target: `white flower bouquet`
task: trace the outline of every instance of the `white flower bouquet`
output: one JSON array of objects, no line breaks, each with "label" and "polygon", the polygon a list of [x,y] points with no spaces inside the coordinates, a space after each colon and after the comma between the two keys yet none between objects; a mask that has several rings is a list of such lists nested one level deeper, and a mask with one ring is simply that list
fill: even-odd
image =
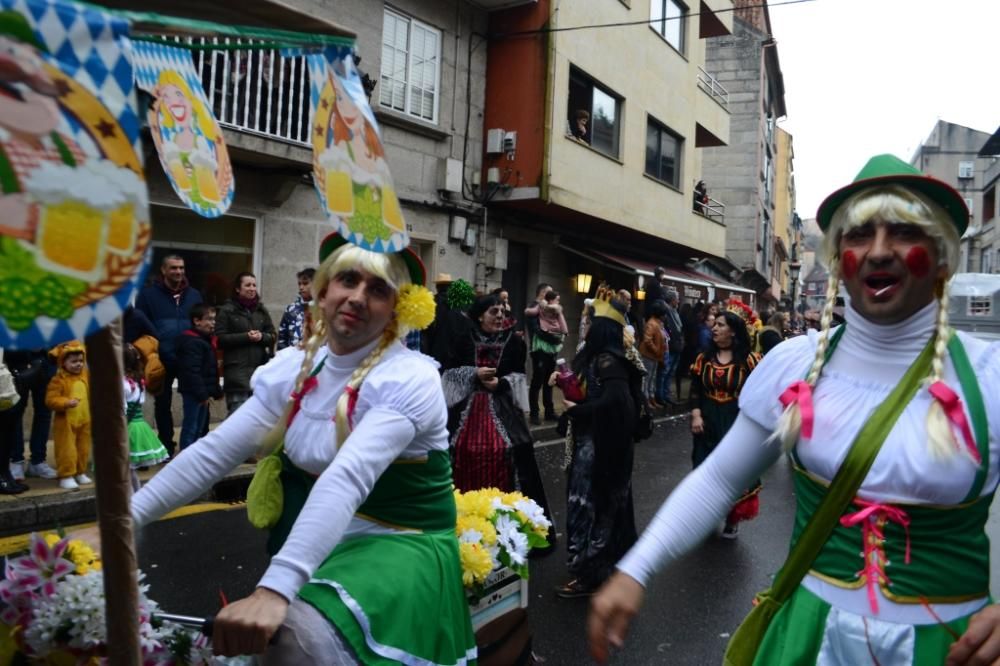
[{"label": "white flower bouquet", "polygon": [[528,578],[527,558],[531,549],[548,546],[547,535],[551,523],[537,503],[518,492],[506,493],[494,488],[465,492],[455,491],[457,510],[456,532],[459,542],[464,586],[475,593],[483,585],[491,572],[506,565],[524,579]]},{"label": "white flower bouquet", "polygon": [[[56,534],[32,534],[28,555],[7,560],[0,588],[0,666],[9,664],[96,665],[102,663],[106,650],[106,625],[103,572],[97,555],[85,542],[63,538]],[[196,666],[215,663],[208,640],[178,625],[157,620],[158,605],[146,596],[147,589],[140,572],[139,607],[139,625],[143,666],[161,665]]]}]

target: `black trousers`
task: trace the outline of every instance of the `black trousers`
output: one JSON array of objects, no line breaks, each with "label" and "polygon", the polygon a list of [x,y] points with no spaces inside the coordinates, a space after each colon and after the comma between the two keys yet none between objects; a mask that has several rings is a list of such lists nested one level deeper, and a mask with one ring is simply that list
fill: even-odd
[{"label": "black trousers", "polygon": [[547,416],[555,414],[552,396],[552,387],[548,385],[548,379],[554,371],[556,358],[555,354],[539,351],[531,351],[532,367],[532,377],[529,392],[529,406],[531,415],[539,416],[538,403],[539,388],[541,390],[544,409]]},{"label": "black trousers", "polygon": [[163,381],[163,388],[161,393],[155,396],[154,415],[159,439],[172,457],[176,448],[176,443],[173,439],[174,433],[174,423],[171,410],[173,394],[173,384],[176,378],[176,368],[164,364],[165,373]]}]

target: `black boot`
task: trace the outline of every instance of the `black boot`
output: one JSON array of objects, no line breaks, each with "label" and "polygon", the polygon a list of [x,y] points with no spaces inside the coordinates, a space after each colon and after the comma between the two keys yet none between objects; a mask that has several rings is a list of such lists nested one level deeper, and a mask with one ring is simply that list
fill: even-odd
[{"label": "black boot", "polygon": [[0,495],[13,495],[20,494],[30,489],[29,486],[14,479],[9,469],[0,469]]}]

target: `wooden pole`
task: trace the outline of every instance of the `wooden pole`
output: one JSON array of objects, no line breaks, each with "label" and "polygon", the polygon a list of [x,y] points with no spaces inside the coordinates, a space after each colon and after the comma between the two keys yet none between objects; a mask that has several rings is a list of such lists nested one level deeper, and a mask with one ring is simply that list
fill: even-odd
[{"label": "wooden pole", "polygon": [[139,638],[137,560],[130,507],[131,494],[129,452],[124,405],[121,319],[86,339],[88,366],[90,370],[90,400],[97,509],[104,577],[108,662],[112,666],[135,666],[142,663]]}]

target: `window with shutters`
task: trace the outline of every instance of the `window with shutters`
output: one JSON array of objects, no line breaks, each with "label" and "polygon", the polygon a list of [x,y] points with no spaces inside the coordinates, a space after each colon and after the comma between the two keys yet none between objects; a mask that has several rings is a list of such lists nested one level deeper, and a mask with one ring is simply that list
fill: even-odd
[{"label": "window with shutters", "polygon": [[379,98],[380,105],[437,125],[440,88],[441,32],[417,20],[387,9],[384,13],[382,55]]}]

